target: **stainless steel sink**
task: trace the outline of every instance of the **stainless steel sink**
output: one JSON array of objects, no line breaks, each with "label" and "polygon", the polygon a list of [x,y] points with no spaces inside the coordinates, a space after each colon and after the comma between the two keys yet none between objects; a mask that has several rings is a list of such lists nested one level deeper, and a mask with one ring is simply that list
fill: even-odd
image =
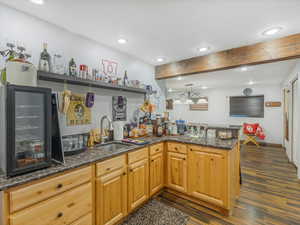
[{"label": "stainless steel sink", "polygon": [[132,144],[122,143],[116,142],[118,143],[111,142],[113,143],[108,143],[95,146],[94,149],[96,150],[111,151],[113,151],[111,152],[116,151],[120,149],[125,148],[132,146]]}]

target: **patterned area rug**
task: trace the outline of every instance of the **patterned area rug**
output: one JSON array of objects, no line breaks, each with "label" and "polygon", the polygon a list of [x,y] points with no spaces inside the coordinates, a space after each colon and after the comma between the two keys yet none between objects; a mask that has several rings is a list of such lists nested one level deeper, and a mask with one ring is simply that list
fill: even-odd
[{"label": "patterned area rug", "polygon": [[179,210],[166,205],[156,200],[151,200],[151,201],[139,209],[134,213],[128,217],[128,219],[121,225],[186,225],[189,219],[189,216]]}]

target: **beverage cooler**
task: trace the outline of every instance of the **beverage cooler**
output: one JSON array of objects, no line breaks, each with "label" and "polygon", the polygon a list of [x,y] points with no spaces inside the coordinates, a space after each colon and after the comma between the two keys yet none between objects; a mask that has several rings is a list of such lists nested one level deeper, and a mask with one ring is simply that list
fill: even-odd
[{"label": "beverage cooler", "polygon": [[23,86],[8,85],[1,87],[1,139],[1,166],[8,176],[13,176],[39,169],[47,167],[51,165],[51,89],[46,88]]}]

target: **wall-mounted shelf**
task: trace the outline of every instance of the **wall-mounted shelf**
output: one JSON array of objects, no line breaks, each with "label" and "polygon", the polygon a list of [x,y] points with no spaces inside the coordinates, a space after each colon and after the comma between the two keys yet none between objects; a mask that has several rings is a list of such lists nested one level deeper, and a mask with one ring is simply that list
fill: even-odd
[{"label": "wall-mounted shelf", "polygon": [[117,85],[114,85],[102,82],[87,80],[85,80],[78,78],[65,75],[62,75],[54,73],[46,72],[42,71],[38,71],[38,79],[41,80],[54,82],[61,83],[65,83],[73,85],[85,86],[90,87],[97,88],[101,88],[119,91],[123,91],[127,92],[143,94],[146,95],[146,90],[141,88],[126,87]]}]

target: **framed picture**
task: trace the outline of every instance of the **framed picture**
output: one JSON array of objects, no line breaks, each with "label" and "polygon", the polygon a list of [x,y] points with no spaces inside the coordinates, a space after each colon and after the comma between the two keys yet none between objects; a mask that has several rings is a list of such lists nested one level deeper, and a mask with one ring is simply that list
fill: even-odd
[{"label": "framed picture", "polygon": [[105,75],[110,76],[117,76],[118,63],[113,61],[103,59],[102,62],[102,70]]}]

